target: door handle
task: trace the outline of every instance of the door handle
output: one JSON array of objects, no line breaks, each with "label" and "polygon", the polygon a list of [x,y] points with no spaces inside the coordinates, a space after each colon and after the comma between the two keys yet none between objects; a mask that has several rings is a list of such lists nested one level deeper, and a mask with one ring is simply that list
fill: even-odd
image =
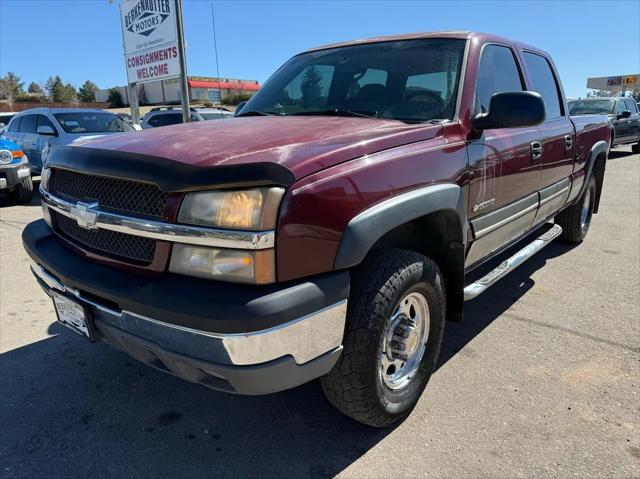
[{"label": "door handle", "polygon": [[565,135],[564,139],[565,143],[565,150],[569,150],[572,148],[573,144],[573,137],[570,135]]},{"label": "door handle", "polygon": [[534,141],[530,143],[531,152],[531,156],[532,160],[538,160],[540,159],[542,155],[543,149],[542,143],[539,141]]}]

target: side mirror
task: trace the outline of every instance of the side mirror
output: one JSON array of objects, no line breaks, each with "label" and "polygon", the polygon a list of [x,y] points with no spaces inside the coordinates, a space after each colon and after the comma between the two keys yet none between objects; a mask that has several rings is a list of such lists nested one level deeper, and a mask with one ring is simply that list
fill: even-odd
[{"label": "side mirror", "polygon": [[545,107],[543,99],[538,93],[529,91],[524,91],[520,92],[511,92],[497,93],[492,96],[489,105],[489,111],[486,113],[480,113],[473,120],[473,128],[478,131],[499,128],[510,128],[532,126],[542,123],[545,119]]},{"label": "side mirror", "polygon": [[234,112],[234,116],[236,116],[240,113],[242,109],[247,103],[247,101],[241,101],[236,107]]},{"label": "side mirror", "polygon": [[621,113],[622,114],[617,115],[617,118],[620,119],[625,119],[630,117],[631,115],[631,114],[630,110],[626,110]]},{"label": "side mirror", "polygon": [[49,136],[57,136],[57,134],[51,126],[47,125],[42,125],[44,126],[39,126],[37,129],[37,133],[38,135]]}]

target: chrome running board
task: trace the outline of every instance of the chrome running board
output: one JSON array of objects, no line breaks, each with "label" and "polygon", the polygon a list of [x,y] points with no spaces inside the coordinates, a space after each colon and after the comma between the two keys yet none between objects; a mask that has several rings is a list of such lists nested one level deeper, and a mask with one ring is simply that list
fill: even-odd
[{"label": "chrome running board", "polygon": [[562,227],[555,223],[550,229],[513,255],[501,263],[497,267],[475,282],[470,284],[464,288],[464,300],[467,301],[472,299],[483,293],[489,287],[522,264],[541,250],[562,233]]}]

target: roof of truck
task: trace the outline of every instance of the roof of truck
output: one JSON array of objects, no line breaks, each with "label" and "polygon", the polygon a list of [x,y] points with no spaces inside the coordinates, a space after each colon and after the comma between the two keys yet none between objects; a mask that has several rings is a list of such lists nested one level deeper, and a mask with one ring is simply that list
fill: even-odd
[{"label": "roof of truck", "polygon": [[421,32],[368,38],[341,42],[325,45],[309,49],[307,52],[332,48],[372,43],[400,40],[406,40],[428,38],[451,38],[466,39],[475,34],[469,31],[440,31],[438,32]]}]

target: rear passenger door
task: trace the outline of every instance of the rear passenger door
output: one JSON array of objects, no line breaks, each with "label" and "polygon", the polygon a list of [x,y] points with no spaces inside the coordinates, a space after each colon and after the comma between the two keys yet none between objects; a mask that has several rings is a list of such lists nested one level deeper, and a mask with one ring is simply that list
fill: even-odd
[{"label": "rear passenger door", "polygon": [[[478,138],[467,143],[469,157],[470,177],[468,213],[474,236],[474,241],[467,255],[466,266],[471,266],[527,231],[532,225],[538,203],[539,174],[539,163],[532,158],[532,145],[540,140],[538,127],[487,129]],[[519,91],[525,90],[524,76],[520,70],[515,52],[511,46],[491,43],[483,46],[476,79],[474,115],[487,112],[491,98],[495,93]]]},{"label": "rear passenger door", "polygon": [[570,183],[569,178],[573,171],[574,162],[573,153],[573,145],[575,134],[574,126],[571,122],[563,100],[560,84],[549,60],[541,54],[524,50],[522,54],[528,77],[529,90],[539,93],[544,100],[546,116],[544,123],[539,126],[540,135],[542,143],[542,154],[539,160],[541,169],[540,184],[540,207],[534,223],[542,222],[557,211],[566,201],[569,195]]}]

